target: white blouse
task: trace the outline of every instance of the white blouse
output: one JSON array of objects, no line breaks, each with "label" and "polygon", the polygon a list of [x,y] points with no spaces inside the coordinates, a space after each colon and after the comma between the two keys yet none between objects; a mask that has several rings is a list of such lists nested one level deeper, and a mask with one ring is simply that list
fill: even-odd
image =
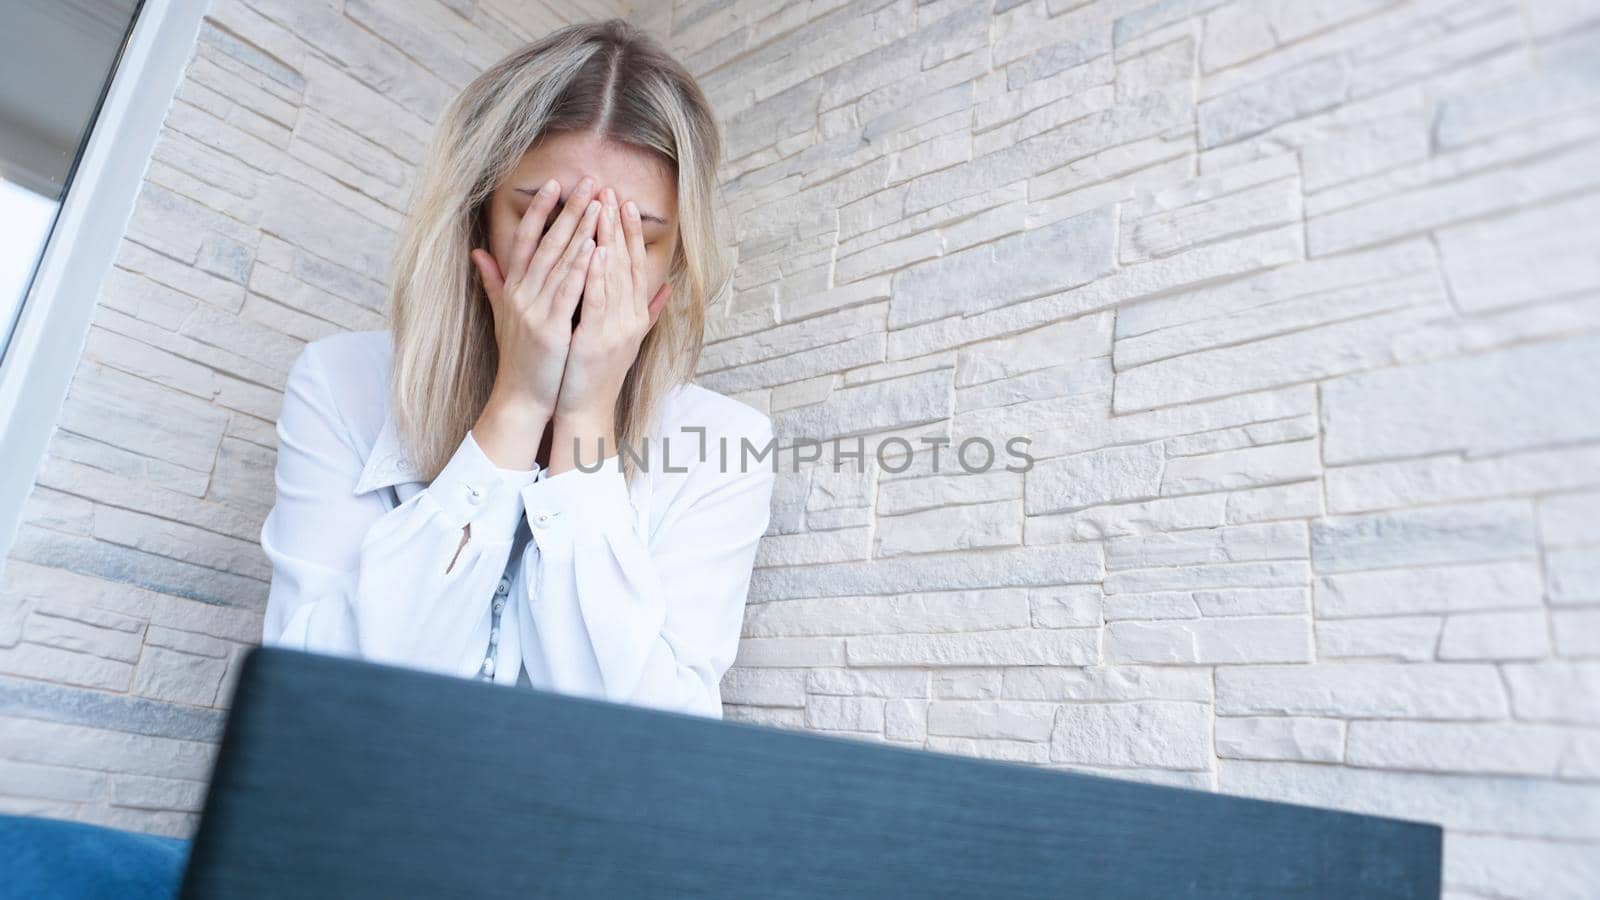
[{"label": "white blouse", "polygon": [[[493,464],[469,431],[437,479],[425,484],[402,449],[389,408],[390,332],[365,330],[324,337],[307,344],[289,371],[277,428],[276,500],[261,529],[261,545],[273,566],[262,643],[472,677],[486,670],[485,653],[493,642],[492,680],[721,719],[720,681],[737,653],[756,549],[769,524],[777,454],[766,454],[773,430],[767,414],[698,385],[683,384],[669,392],[650,438],[627,448],[647,460],[630,485],[618,465],[617,447],[597,471],[507,470]],[[490,636],[497,586],[505,600],[497,634]],[[510,556],[522,523],[531,532],[516,563]],[[597,444],[591,439],[581,444],[580,461],[591,467]]]}]

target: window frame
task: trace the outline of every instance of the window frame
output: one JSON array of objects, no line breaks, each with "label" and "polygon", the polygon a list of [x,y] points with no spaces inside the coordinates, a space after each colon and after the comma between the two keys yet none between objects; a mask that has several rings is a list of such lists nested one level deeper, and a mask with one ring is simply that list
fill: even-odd
[{"label": "window frame", "polygon": [[69,173],[67,187],[0,364],[0,572],[11,554],[22,515],[78,365],[102,287],[118,254],[165,117],[194,52],[208,0],[142,0],[115,64],[89,130]]}]

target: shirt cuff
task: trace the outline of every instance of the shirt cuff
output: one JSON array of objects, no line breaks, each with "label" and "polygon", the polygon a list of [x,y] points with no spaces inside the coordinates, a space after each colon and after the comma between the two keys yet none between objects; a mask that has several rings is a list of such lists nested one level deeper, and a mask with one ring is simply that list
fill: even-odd
[{"label": "shirt cuff", "polygon": [[473,525],[474,537],[511,541],[524,506],[520,490],[542,481],[546,470],[536,468],[525,472],[500,468],[488,457],[469,430],[453,456],[429,487],[428,492],[457,526]]},{"label": "shirt cuff", "polygon": [[539,479],[522,487],[520,492],[530,524],[537,533],[558,533],[574,528],[584,527],[595,519],[631,509],[626,479],[620,467],[620,454],[615,454],[603,460],[599,468],[591,472],[575,467],[554,476],[548,475],[548,466],[541,470]]},{"label": "shirt cuff", "polygon": [[519,490],[524,486],[528,485],[547,477],[548,468],[536,468],[529,470],[516,470],[497,467],[497,471],[503,479],[513,484]]}]

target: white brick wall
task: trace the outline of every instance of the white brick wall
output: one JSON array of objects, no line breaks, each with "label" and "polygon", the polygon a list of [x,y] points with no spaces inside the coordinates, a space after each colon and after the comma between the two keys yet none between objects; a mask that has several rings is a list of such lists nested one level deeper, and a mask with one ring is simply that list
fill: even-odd
[{"label": "white brick wall", "polygon": [[1600,458],[1600,4],[1591,0],[877,2],[787,8],[680,3],[671,35],[728,122],[730,192],[738,215],[738,292],[727,317],[714,321],[702,381],[769,410],[786,438],[905,440],[1031,437],[1032,470],[961,475],[948,445],[937,473],[925,453],[906,472],[829,470],[829,457],[781,480],[737,664],[724,683],[727,717],[943,751],[1437,821],[1447,826],[1446,894],[1455,898],[1592,896],[1600,874]]},{"label": "white brick wall", "polygon": [[[737,664],[723,684],[728,717],[949,752],[1437,821],[1447,825],[1446,891],[1454,898],[1585,896],[1600,873],[1600,255],[1600,4],[1592,0],[1178,0],[869,2],[637,4],[702,80],[726,124],[739,265],[734,301],[711,322],[702,382],[771,410],[784,437],[902,440],[1030,437],[1031,471],[960,475],[951,446],[899,473],[809,468],[781,477]],[[382,269],[430,119],[477,68],[558,16],[512,0],[426,0],[395,9],[369,0],[218,0],[170,118],[0,588],[0,806],[182,835],[191,827],[238,652],[257,638],[268,573],[254,541],[271,496],[272,427],[286,365],[306,339],[380,324]],[[561,4],[571,19],[612,12]]]},{"label": "white brick wall", "polygon": [[433,119],[478,70],[516,45],[571,21],[619,14],[622,4],[604,0],[544,5],[513,0],[410,0],[402,6],[373,0],[215,0],[167,119],[116,263],[98,303],[84,351],[0,583],[0,809],[186,836],[194,826],[241,651],[259,640],[270,569],[258,546],[259,528],[272,501],[276,418],[286,370],[305,342],[336,331],[382,327],[383,277],[411,178]]}]

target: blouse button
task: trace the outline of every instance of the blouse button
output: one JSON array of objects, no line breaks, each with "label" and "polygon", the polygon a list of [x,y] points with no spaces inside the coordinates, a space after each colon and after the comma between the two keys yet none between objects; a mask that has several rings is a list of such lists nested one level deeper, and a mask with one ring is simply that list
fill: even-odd
[{"label": "blouse button", "polygon": [[498,584],[495,592],[497,595],[504,596],[509,592],[510,585],[510,581],[507,577],[502,576]]},{"label": "blouse button", "polygon": [[492,675],[494,671],[494,662],[493,658],[486,658],[483,663],[482,670],[485,675]]},{"label": "blouse button", "polygon": [[547,526],[552,517],[551,513],[544,511],[540,511],[534,517],[534,523],[536,526],[543,527]]},{"label": "blouse button", "polygon": [[498,599],[494,602],[493,611],[498,614],[503,610],[505,602],[503,599]]},{"label": "blouse button", "polygon": [[475,486],[467,486],[467,496],[468,502],[474,505],[480,504],[483,498],[483,493],[481,489]]}]

